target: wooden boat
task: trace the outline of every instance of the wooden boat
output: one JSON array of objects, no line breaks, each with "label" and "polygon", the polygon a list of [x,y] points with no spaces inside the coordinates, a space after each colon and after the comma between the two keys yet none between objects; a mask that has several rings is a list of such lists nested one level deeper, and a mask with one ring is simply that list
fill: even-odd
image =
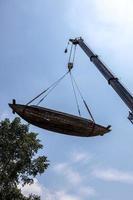
[{"label": "wooden boat", "polygon": [[105,127],[94,123],[93,121],[80,117],[65,113],[56,111],[51,109],[46,108],[37,106],[29,106],[13,103],[14,104],[9,104],[15,114],[16,111],[16,113],[29,123],[31,124],[50,131],[57,132],[63,134],[75,136],[88,137],[96,136],[100,135],[104,135],[104,134],[109,132],[111,126]]}]

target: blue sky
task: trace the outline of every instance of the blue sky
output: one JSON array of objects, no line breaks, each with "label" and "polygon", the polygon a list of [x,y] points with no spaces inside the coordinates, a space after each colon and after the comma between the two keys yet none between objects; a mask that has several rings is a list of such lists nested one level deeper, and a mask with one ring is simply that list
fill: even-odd
[{"label": "blue sky", "polygon": [[[52,1],[34,0],[24,1],[13,0],[11,1],[5,0],[0,1],[0,24],[1,28],[0,35],[0,82],[1,99],[0,104],[0,118],[2,119],[6,117],[15,118],[7,104],[14,98],[20,103],[25,103],[56,80],[66,71],[67,57],[63,52],[69,38],[74,37],[82,36],[88,44],[100,57],[128,88],[133,92],[133,78],[132,80],[133,69],[132,65],[133,61],[132,53],[133,49],[133,2],[130,0],[111,0],[107,1],[103,0],[72,0]],[[98,123],[105,125],[112,124],[112,132],[102,137],[86,138],[71,137],[50,132],[31,126],[31,130],[35,131],[39,133],[39,137],[44,145],[44,149],[39,153],[47,155],[51,165],[44,175],[37,177],[33,186],[26,186],[23,190],[24,194],[31,192],[41,195],[43,200],[89,200],[87,199],[104,200],[131,199],[133,195],[133,163],[132,159],[133,155],[132,147],[133,141],[132,126],[127,119],[128,113],[128,109],[102,76],[92,64],[80,48],[77,48],[75,66],[73,72],[83,92],[85,98],[89,104]],[[70,113],[77,114],[75,103],[69,78],[66,78],[48,98],[42,104],[42,106],[51,108]],[[83,108],[83,116],[88,116]]]}]

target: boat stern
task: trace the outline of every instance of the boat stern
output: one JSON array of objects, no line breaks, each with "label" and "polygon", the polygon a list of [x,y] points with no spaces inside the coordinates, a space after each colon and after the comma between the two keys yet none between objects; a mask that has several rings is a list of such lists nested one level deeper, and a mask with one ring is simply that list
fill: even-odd
[{"label": "boat stern", "polygon": [[9,105],[9,106],[12,110],[13,114],[17,113],[18,115],[23,116],[24,111],[26,108],[26,106],[24,105],[16,104],[16,100],[14,98],[12,102],[12,103],[7,104]]}]

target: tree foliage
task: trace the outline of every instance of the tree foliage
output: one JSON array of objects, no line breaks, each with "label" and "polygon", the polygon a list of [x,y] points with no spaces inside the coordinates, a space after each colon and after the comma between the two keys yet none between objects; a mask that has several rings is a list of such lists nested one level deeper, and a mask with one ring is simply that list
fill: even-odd
[{"label": "tree foliage", "polygon": [[37,133],[31,132],[29,132],[29,126],[21,123],[20,118],[15,118],[11,123],[9,119],[5,119],[5,120],[0,122],[0,199],[3,200],[38,200],[41,198],[40,197],[33,195],[28,196],[30,197],[24,197],[19,188],[18,190],[18,185],[21,184],[24,186],[26,184],[32,184],[34,181],[34,176],[35,178],[38,174],[42,174],[47,168],[49,164],[48,163],[47,158],[48,157],[44,156],[35,157],[39,149],[43,148],[43,145],[41,144],[39,139],[37,139]]}]

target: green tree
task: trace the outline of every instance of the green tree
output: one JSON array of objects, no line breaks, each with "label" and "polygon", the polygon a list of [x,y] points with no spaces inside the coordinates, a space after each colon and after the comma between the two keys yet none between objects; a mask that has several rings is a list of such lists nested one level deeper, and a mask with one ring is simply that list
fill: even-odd
[{"label": "green tree", "polygon": [[34,181],[34,176],[35,178],[38,174],[42,174],[47,168],[49,164],[46,156],[43,156],[35,157],[39,149],[43,148],[43,144],[40,144],[40,140],[36,138],[38,134],[33,132],[29,132],[29,126],[21,123],[21,122],[20,118],[15,118],[11,123],[9,119],[6,119],[0,122],[0,199],[3,200],[38,200],[41,198],[40,197],[32,194],[28,197],[26,197],[22,194],[20,189],[18,189],[18,184],[22,183],[23,187],[26,184],[32,184]]}]

